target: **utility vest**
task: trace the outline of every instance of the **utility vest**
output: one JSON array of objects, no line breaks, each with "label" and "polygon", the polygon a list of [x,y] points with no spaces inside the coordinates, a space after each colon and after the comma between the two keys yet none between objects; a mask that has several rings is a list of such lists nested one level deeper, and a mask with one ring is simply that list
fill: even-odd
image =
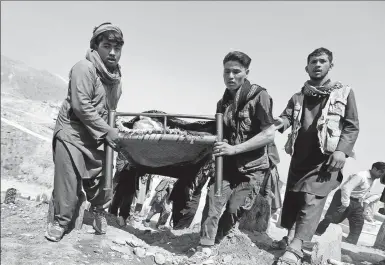
[{"label": "utility vest", "polygon": [[[335,89],[331,92],[329,98],[326,103],[317,122],[318,137],[320,144],[320,149],[323,154],[332,154],[336,149],[339,142],[343,126],[343,119],[345,115],[345,110],[348,96],[351,90],[351,86],[344,86],[341,82],[336,82],[334,86]],[[302,125],[301,121],[303,106],[304,95],[302,92],[298,92],[292,97],[294,104],[292,121],[292,132],[288,135],[288,139],[285,145],[285,152],[293,156],[294,150],[294,145],[300,129]]]},{"label": "utility vest", "polygon": [[[255,101],[258,94],[266,89],[255,84],[251,84],[249,81],[243,85],[248,87],[243,95],[240,95],[239,104],[238,108],[235,112],[233,118],[235,119],[236,129],[232,128],[224,121],[225,126],[224,131],[224,135],[231,145],[236,145],[247,141],[256,135],[261,132],[260,123],[257,119],[253,119],[255,110],[252,106],[255,106]],[[246,174],[247,173],[269,168],[269,159],[266,146],[254,150],[236,155],[234,158],[239,172]],[[228,115],[228,108],[223,108],[222,104],[222,100],[219,100],[217,108],[225,115],[224,119],[226,119]]]}]

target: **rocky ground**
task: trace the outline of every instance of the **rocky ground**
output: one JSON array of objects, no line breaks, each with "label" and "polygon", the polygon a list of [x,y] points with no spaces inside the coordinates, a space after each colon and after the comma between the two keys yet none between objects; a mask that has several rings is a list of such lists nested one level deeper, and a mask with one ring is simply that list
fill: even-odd
[{"label": "rocky ground", "polygon": [[81,230],[73,230],[58,243],[49,242],[44,237],[48,204],[19,197],[14,204],[1,204],[1,259],[3,264],[120,264],[230,264],[273,264],[274,254],[266,252],[261,244],[260,248],[252,242],[248,236],[242,233],[237,234],[223,241],[219,247],[204,257],[200,255],[194,255],[199,239],[198,229],[194,229],[179,231],[174,231],[167,229],[161,231],[151,228],[145,228],[139,221],[124,228],[119,227],[114,216],[108,216],[109,229],[106,235],[95,235],[92,225],[92,215],[86,211],[84,224]]},{"label": "rocky ground", "polygon": [[[135,265],[166,264],[253,264],[269,265],[274,264],[274,260],[281,255],[283,251],[275,251],[268,249],[273,237],[279,239],[283,232],[273,226],[269,231],[271,238],[265,234],[236,232],[224,240],[212,250],[196,252],[199,239],[199,226],[189,229],[177,231],[167,228],[163,230],[154,229],[155,221],[148,229],[141,224],[140,219],[123,228],[118,226],[114,216],[107,215],[109,227],[107,235],[95,235],[92,225],[93,219],[91,213],[86,212],[83,226],[81,230],[73,230],[57,243],[47,241],[44,236],[48,206],[41,198],[31,198],[19,195],[14,204],[1,204],[1,258],[2,264],[32,264],[36,265],[51,264],[131,264]],[[354,264],[376,264],[385,257],[385,251],[342,243],[342,260]],[[304,264],[310,264],[310,249],[306,255]]]}]

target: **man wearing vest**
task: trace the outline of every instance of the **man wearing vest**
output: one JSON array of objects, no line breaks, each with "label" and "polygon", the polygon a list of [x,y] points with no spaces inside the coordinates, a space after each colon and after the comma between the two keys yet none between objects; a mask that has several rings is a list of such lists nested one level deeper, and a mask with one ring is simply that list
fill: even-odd
[{"label": "man wearing vest", "polygon": [[[213,151],[214,156],[224,156],[223,184],[222,197],[214,197],[214,182],[209,183],[209,189],[202,219],[200,244],[207,247],[212,246],[229,233],[239,219],[242,212],[246,209],[250,209],[269,169],[269,157],[266,146],[273,143],[276,129],[272,113],[272,99],[264,88],[252,83],[247,79],[251,57],[241,52],[235,51],[227,54],[223,61],[224,70],[223,75],[226,89],[222,98],[217,105],[216,113],[223,113],[224,121],[224,141],[215,143]],[[227,207],[221,216],[222,209]],[[277,152],[275,145],[273,152]]]},{"label": "man wearing vest", "polygon": [[288,236],[280,240],[288,246],[283,256],[279,259],[278,264],[295,264],[300,263],[303,256],[302,247],[303,241],[311,241],[315,232],[323,210],[328,194],[340,185],[343,177],[341,172],[347,157],[354,157],[353,147],[356,141],[359,131],[359,126],[357,110],[354,94],[350,87],[339,82],[332,82],[329,77],[329,72],[333,66],[333,57],[332,52],[324,48],[320,48],[313,51],[307,58],[307,65],[305,69],[311,79],[306,81],[300,92],[293,95],[280,117],[280,133],[292,126],[292,131],[285,146],[285,151],[292,156],[291,162],[288,174],[286,191],[282,210],[281,225],[289,231]]}]

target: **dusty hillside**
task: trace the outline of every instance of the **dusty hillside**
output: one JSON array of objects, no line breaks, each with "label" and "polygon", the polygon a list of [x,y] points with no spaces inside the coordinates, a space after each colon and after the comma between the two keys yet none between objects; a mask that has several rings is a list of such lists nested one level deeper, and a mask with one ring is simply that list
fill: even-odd
[{"label": "dusty hillside", "polygon": [[9,58],[5,56],[1,55],[1,84],[2,92],[8,92],[12,94],[17,95],[23,98],[39,101],[50,101],[55,102],[63,100],[66,93],[66,85],[62,79],[55,75],[45,70],[38,70],[23,63]]},{"label": "dusty hillside", "polygon": [[66,94],[67,88],[67,84],[60,78],[46,71],[38,70],[28,66],[23,63],[1,56],[1,169],[2,185],[7,185],[7,180],[17,184],[21,187],[31,184],[49,188],[52,186],[53,166],[52,160],[51,145],[52,132],[60,105]]}]

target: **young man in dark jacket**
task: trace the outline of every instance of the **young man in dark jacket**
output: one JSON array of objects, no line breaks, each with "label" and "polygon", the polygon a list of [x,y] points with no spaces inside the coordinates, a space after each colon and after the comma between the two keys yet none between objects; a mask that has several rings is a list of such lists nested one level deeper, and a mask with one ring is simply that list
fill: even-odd
[{"label": "young man in dark jacket", "polygon": [[[223,75],[226,88],[223,96],[217,105],[216,113],[223,113],[224,121],[224,141],[215,143],[213,152],[215,156],[224,156],[224,170],[222,196],[217,198],[214,194],[214,184],[210,183],[202,219],[200,245],[205,246],[212,246],[229,233],[239,219],[243,211],[251,208],[264,180],[266,174],[270,167],[267,146],[274,142],[275,128],[272,112],[273,102],[267,91],[263,88],[247,79],[251,58],[243,52],[235,51],[227,54],[223,61]],[[221,215],[223,206],[227,207]]]}]

